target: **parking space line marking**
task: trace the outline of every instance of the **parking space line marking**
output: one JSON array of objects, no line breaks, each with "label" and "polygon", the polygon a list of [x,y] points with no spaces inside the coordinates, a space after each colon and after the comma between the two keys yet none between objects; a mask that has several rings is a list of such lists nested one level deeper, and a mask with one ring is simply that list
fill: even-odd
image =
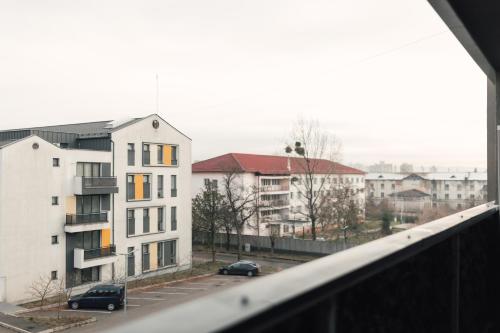
[{"label": "parking space line marking", "polygon": [[128,297],[128,299],[133,300],[148,300],[163,301],[167,299],[157,298],[149,298],[133,297]]},{"label": "parking space line marking", "polygon": [[142,293],[153,294],[159,294],[176,295],[188,295],[188,293],[178,292],[165,292],[158,291],[154,292],[144,292]]},{"label": "parking space line marking", "polygon": [[188,290],[207,290],[206,288],[202,288],[188,287],[179,287],[170,286],[166,287],[163,288],[173,289]]},{"label": "parking space line marking", "polygon": [[95,313],[99,313],[110,314],[113,312],[107,311],[91,310],[77,310],[67,309],[62,311],[73,312],[80,312]]},{"label": "parking space line marking", "polygon": [[139,307],[142,305],[132,304],[127,304],[127,307]]},{"label": "parking space line marking", "polygon": [[197,285],[202,285],[209,286],[212,284],[208,283],[200,283],[188,282],[188,284]]}]

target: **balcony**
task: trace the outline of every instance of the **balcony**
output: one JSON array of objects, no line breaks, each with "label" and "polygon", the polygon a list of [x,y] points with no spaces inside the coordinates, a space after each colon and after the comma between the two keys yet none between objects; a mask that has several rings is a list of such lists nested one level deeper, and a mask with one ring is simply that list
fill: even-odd
[{"label": "balcony", "polygon": [[115,262],[117,258],[116,253],[115,245],[109,245],[111,246],[92,249],[86,249],[74,248],[74,268],[82,269],[92,267],[108,264]]},{"label": "balcony", "polygon": [[282,185],[266,185],[260,186],[260,191],[263,192],[278,192],[289,191],[289,186],[288,184],[284,184]]},{"label": "balcony", "polygon": [[108,228],[108,212],[99,212],[101,213],[79,214],[66,214],[65,232],[72,233],[82,232],[86,231],[99,230],[103,229]]},{"label": "balcony", "polygon": [[261,204],[263,207],[264,208],[283,207],[288,206],[290,203],[289,199],[278,199],[274,200],[263,200],[262,199]]},{"label": "balcony", "polygon": [[[500,234],[498,205],[486,204],[420,226],[288,269],[282,272],[260,278],[244,284],[189,303],[185,303],[116,329],[116,332],[137,332],[141,327],[158,328],[165,322],[172,323],[172,331],[215,332],[378,332],[496,332],[500,331],[500,319],[497,314],[498,298],[500,294],[500,267],[497,262],[500,255]],[[211,309],[209,313],[203,314],[202,309]]]},{"label": "balcony", "polygon": [[75,179],[75,191],[74,191],[76,195],[82,195],[105,194],[118,193],[118,190],[116,177],[86,177],[76,176]]}]

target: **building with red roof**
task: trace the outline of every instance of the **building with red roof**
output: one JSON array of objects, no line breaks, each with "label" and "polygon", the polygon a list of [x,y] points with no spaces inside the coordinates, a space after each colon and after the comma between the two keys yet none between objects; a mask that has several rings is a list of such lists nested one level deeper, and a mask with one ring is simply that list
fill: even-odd
[{"label": "building with red roof", "polygon": [[[243,234],[250,234],[269,235],[271,226],[279,226],[280,235],[290,235],[297,231],[295,227],[298,221],[301,225],[308,223],[305,213],[307,208],[301,195],[301,180],[308,169],[314,174],[314,187],[318,186],[318,192],[329,192],[328,187],[343,184],[349,184],[356,192],[356,199],[364,210],[364,172],[360,170],[335,162],[323,159],[310,159],[308,164],[303,157],[294,157],[267,155],[235,153],[229,153],[198,162],[192,164],[192,196],[194,197],[202,191],[207,182],[222,183],[225,175],[230,172],[238,174],[238,180],[244,188],[254,187],[258,189],[258,199],[260,204],[264,203],[259,209],[255,217],[245,229]],[[315,184],[324,184],[320,186]]]}]

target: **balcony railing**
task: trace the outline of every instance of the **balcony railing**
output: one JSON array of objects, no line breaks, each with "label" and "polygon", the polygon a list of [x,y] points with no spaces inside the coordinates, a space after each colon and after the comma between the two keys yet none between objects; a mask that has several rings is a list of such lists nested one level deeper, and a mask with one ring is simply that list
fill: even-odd
[{"label": "balcony railing", "polygon": [[290,203],[291,202],[287,199],[278,199],[274,200],[262,200],[261,202],[262,206],[267,207],[277,207],[288,206]]},{"label": "balcony railing", "polygon": [[260,278],[195,301],[179,305],[134,322],[129,322],[108,332],[136,332],[147,326],[151,332],[161,332],[165,322],[171,323],[170,330],[178,332],[429,332],[500,332],[500,321],[498,301],[500,294],[500,231],[498,207],[492,204],[485,204],[432,222],[282,271],[278,273]]},{"label": "balcony railing", "polygon": [[108,213],[106,212],[99,212],[99,213],[77,214],[66,214],[66,224],[69,225],[85,224],[90,223],[97,223],[108,222]]},{"label": "balcony railing", "polygon": [[96,194],[101,194],[118,193],[118,190],[116,177],[86,177],[76,176],[75,179],[75,194],[79,195]]},{"label": "balcony railing", "polygon": [[84,260],[88,260],[105,257],[115,255],[116,251],[115,245],[110,245],[110,246],[92,249],[84,249]]},{"label": "balcony railing", "polygon": [[272,192],[285,191],[289,191],[289,186],[288,184],[285,184],[281,185],[264,185],[260,187],[260,191],[263,192]]}]

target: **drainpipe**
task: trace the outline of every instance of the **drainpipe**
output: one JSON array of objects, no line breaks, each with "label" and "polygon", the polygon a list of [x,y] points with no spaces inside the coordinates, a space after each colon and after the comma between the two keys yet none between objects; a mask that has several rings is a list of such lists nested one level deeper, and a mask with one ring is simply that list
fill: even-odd
[{"label": "drainpipe", "polygon": [[[116,248],[114,233],[114,228],[115,212],[114,201],[115,197],[115,193],[112,193],[111,198],[112,218],[111,224],[112,244],[115,244],[115,250]],[[115,177],[115,145],[113,140],[110,140],[111,144],[112,154],[112,167],[111,169],[112,173],[112,177]],[[114,281],[115,277],[115,263],[112,263],[112,278]]]}]

